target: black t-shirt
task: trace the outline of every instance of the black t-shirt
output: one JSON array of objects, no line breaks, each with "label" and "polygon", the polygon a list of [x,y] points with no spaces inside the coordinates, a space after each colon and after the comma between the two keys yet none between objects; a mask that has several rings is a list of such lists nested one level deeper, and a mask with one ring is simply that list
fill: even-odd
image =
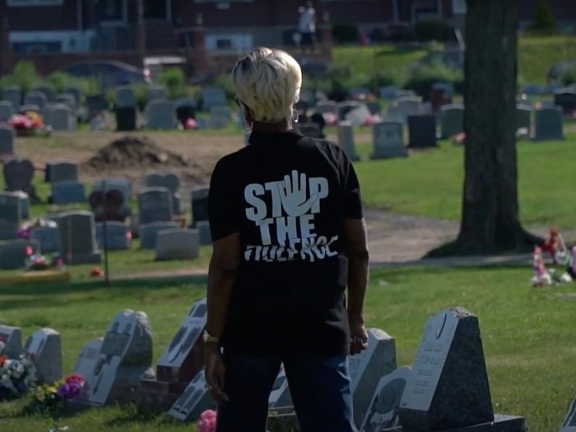
[{"label": "black t-shirt", "polygon": [[221,345],[250,355],[263,356],[298,354],[323,355],[347,354],[349,349],[349,333],[345,300],[348,267],[342,234],[344,218],[363,218],[359,184],[353,165],[340,147],[328,141],[305,137],[293,131],[273,133],[253,132],[246,147],[221,159],[217,164],[212,175],[209,196],[209,220],[213,241],[240,232],[242,257],[233,291]]}]

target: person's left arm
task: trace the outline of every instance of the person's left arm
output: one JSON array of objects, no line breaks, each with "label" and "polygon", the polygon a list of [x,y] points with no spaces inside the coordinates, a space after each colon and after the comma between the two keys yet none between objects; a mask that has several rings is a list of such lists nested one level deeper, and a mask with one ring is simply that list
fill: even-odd
[{"label": "person's left arm", "polygon": [[233,192],[236,183],[231,176],[236,168],[229,165],[229,159],[222,159],[216,166],[211,178],[208,202],[208,214],[213,243],[213,251],[209,266],[207,301],[208,312],[206,330],[209,335],[217,339],[221,338],[225,327],[232,289],[235,282],[240,261],[241,250],[239,229],[241,220],[236,196]]}]

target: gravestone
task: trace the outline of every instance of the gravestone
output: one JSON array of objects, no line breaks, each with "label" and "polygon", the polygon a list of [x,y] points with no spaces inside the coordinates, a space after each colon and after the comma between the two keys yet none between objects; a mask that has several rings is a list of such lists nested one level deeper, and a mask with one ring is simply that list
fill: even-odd
[{"label": "gravestone", "polygon": [[417,96],[412,96],[409,95],[397,97],[393,102],[392,105],[404,118],[411,116],[418,116],[422,114],[422,98]]},{"label": "gravestone", "polygon": [[189,384],[182,395],[177,400],[168,413],[168,415],[183,422],[188,422],[198,419],[202,412],[209,409],[215,409],[216,405],[207,388],[204,372],[203,369]]},{"label": "gravestone", "polygon": [[94,214],[96,222],[112,221],[121,222],[123,223],[127,217],[124,210],[125,205],[124,203],[125,199],[123,193],[118,190],[112,189],[105,193],[101,191],[93,191],[88,198],[88,202],[91,210]]},{"label": "gravestone", "polygon": [[278,408],[282,408],[294,406],[292,400],[288,385],[286,373],[282,364],[279,373],[272,387],[269,398],[269,408],[271,412]]},{"label": "gravestone", "polygon": [[204,298],[193,305],[181,326],[164,352],[157,364],[157,379],[160,381],[180,383],[189,383],[201,370],[204,364],[203,349],[204,344],[202,336],[206,324],[207,316],[207,300]]},{"label": "gravestone", "polygon": [[32,88],[32,92],[37,92],[43,94],[45,98],[47,103],[53,103],[55,100],[55,96],[56,96],[55,92],[53,88],[47,85],[37,85]]},{"label": "gravestone", "polygon": [[576,398],[575,398],[572,403],[570,407],[569,411],[563,424],[562,428],[559,432],[576,432]]},{"label": "gravestone", "polygon": [[60,181],[56,183],[52,183],[51,203],[57,205],[61,205],[85,203],[87,202],[86,190],[84,184],[80,182],[71,180],[73,181]]},{"label": "gravestone", "polygon": [[147,121],[147,126],[149,129],[166,130],[176,129],[178,125],[176,115],[175,106],[172,101],[164,100],[153,100],[146,105],[145,113]]},{"label": "gravestone", "polygon": [[527,129],[530,135],[532,128],[532,119],[531,121],[532,110],[530,106],[526,105],[520,105],[522,104],[516,106],[517,120],[517,129]]},{"label": "gravestone", "polygon": [[165,86],[157,85],[153,85],[149,87],[148,92],[148,99],[149,101],[159,99],[166,99],[167,97],[167,90]]},{"label": "gravestone", "polygon": [[103,341],[103,338],[99,338],[91,341],[85,345],[83,347],[73,370],[73,374],[82,376],[86,382],[84,391],[87,396],[94,385],[93,379],[95,375],[94,373]]},{"label": "gravestone", "polygon": [[80,182],[80,166],[77,162],[69,161],[60,161],[52,163],[46,165],[46,174],[47,176],[46,181],[52,183],[52,184],[64,181],[69,181]]},{"label": "gravestone", "polygon": [[69,108],[71,116],[75,116],[77,113],[77,108],[78,108],[75,96],[73,94],[65,93],[61,93],[63,94],[58,94],[56,97],[56,103],[65,105]]},{"label": "gravestone", "polygon": [[404,143],[404,136],[403,125],[401,122],[391,121],[384,121],[374,125],[373,130],[373,145],[374,151],[370,159],[383,159],[401,157],[407,157],[408,153]]},{"label": "gravestone", "polygon": [[157,222],[165,222],[172,221],[174,216],[173,211],[172,194],[169,189],[155,187],[153,188],[144,188],[138,195],[138,199],[139,221],[141,225]]},{"label": "gravestone", "polygon": [[0,157],[10,156],[14,156],[16,153],[16,137],[14,129],[10,125],[0,124]]},{"label": "gravestone", "polygon": [[154,249],[156,248],[158,233],[165,230],[178,229],[178,223],[171,221],[167,221],[165,222],[155,222],[139,226],[138,230],[138,234],[140,239],[140,245],[142,249]]},{"label": "gravestone", "polygon": [[170,229],[157,232],[155,250],[157,260],[188,260],[198,258],[200,247],[200,241],[198,229]]},{"label": "gravestone", "polygon": [[19,240],[13,240],[0,244],[0,270],[17,270],[25,268],[27,259],[32,255],[40,253],[40,246],[37,241],[33,240],[17,239]]},{"label": "gravestone", "polygon": [[365,104],[359,104],[358,106],[350,110],[344,117],[345,120],[351,122],[353,126],[365,126],[372,115],[369,110]]},{"label": "gravestone", "polygon": [[353,409],[354,421],[357,427],[360,426],[372,399],[377,385],[380,379],[397,368],[396,356],[395,339],[382,330],[376,329],[368,329],[368,348],[359,354],[350,357],[350,366],[351,388],[353,399]]},{"label": "gravestone", "polygon": [[123,204],[120,210],[120,214],[123,216],[130,216],[131,214],[130,200],[132,196],[132,184],[130,180],[123,178],[108,178],[95,182],[92,186],[92,192],[96,192],[100,191],[107,192],[113,190],[120,191],[124,198]]},{"label": "gravestone", "polygon": [[208,120],[208,127],[211,129],[225,129],[230,124],[232,117],[232,113],[230,107],[226,106],[215,106],[210,109],[210,116]]},{"label": "gravestone", "polygon": [[437,148],[436,123],[436,118],[432,115],[419,115],[417,116],[408,116],[408,127],[409,137],[408,148],[419,149]]},{"label": "gravestone", "polygon": [[11,192],[23,191],[31,197],[33,198],[37,198],[35,188],[32,183],[35,170],[33,163],[29,160],[25,159],[13,159],[4,164],[3,172],[6,191]]},{"label": "gravestone", "polygon": [[459,104],[450,104],[442,107],[440,111],[441,133],[441,138],[446,139],[451,138],[464,132],[464,107]]},{"label": "gravestone", "polygon": [[116,101],[117,109],[124,108],[137,108],[137,102],[135,90],[129,86],[119,86],[116,90]]},{"label": "gravestone", "polygon": [[178,191],[180,187],[180,177],[175,173],[151,173],[145,177],[145,187],[153,187],[166,188],[170,190],[172,194],[173,210],[173,214],[181,214],[181,200]]},{"label": "gravestone", "polygon": [[576,110],[576,90],[573,88],[563,88],[555,91],[554,94],[554,105],[561,107],[564,115],[573,115]]},{"label": "gravestone", "polygon": [[45,227],[36,227],[31,231],[30,238],[37,241],[43,254],[47,254],[58,253],[61,247],[60,244],[60,235],[58,227],[47,226]]},{"label": "gravestone", "polygon": [[88,118],[89,120],[99,115],[104,111],[108,110],[109,106],[108,100],[104,94],[99,94],[86,97],[86,104],[88,108]]},{"label": "gravestone", "polygon": [[133,107],[121,107],[117,109],[115,114],[116,120],[116,130],[119,132],[129,132],[137,130],[137,109]]},{"label": "gravestone", "polygon": [[202,94],[202,109],[208,111],[217,106],[227,106],[227,103],[225,91],[221,88],[215,87],[208,87],[203,89]]},{"label": "gravestone", "polygon": [[563,118],[561,109],[557,107],[551,107],[547,108],[537,109],[535,112],[535,130],[533,139],[537,141],[548,140],[564,140],[564,135]]},{"label": "gravestone", "polygon": [[322,114],[329,114],[338,115],[338,106],[336,102],[328,100],[321,100],[323,101],[318,101],[315,107],[314,108],[314,112]]},{"label": "gravestone", "polygon": [[88,378],[89,382],[93,383],[92,388],[85,394],[82,402],[92,405],[99,406],[118,403],[132,403],[138,401],[138,390],[142,379],[155,379],[155,374],[151,367],[153,355],[152,333],[147,315],[143,312],[135,312],[131,310],[125,310],[117,315],[112,321],[106,333],[99,352],[93,375]]},{"label": "gravestone", "polygon": [[210,225],[208,221],[201,221],[196,224],[196,228],[199,232],[200,244],[202,246],[212,245],[212,241],[211,234]]},{"label": "gravestone", "polygon": [[354,138],[354,132],[352,123],[348,121],[339,122],[338,129],[338,141],[339,145],[344,151],[349,158],[353,161],[359,161],[360,157],[357,153]]},{"label": "gravestone", "polygon": [[24,348],[24,353],[34,358],[40,381],[45,384],[52,385],[63,378],[63,363],[61,335],[55,330],[48,328],[44,328],[32,334],[28,339]]},{"label": "gravestone", "polygon": [[495,421],[478,319],[475,315],[460,307],[443,311],[431,318],[428,322],[401,401],[400,412],[400,423],[404,429],[412,431],[432,431],[462,428]]},{"label": "gravestone", "polygon": [[4,100],[0,100],[0,122],[6,122],[10,120],[15,113],[15,110],[13,105],[12,102]]},{"label": "gravestone", "polygon": [[0,241],[5,240],[11,240],[16,239],[21,222],[22,216],[20,198],[10,193],[0,193]]},{"label": "gravestone", "polygon": [[51,127],[55,131],[68,131],[76,129],[76,120],[72,114],[71,109],[68,105],[60,104],[56,104],[50,106],[46,108],[45,113],[46,124]]},{"label": "gravestone", "polygon": [[359,432],[380,432],[398,426],[399,422],[398,414],[402,396],[411,372],[410,368],[406,367],[402,367],[393,371],[379,380],[372,399],[369,404],[367,412],[359,428]]},{"label": "gravestone", "polygon": [[13,196],[19,199],[21,215],[21,219],[28,219],[30,216],[30,200],[28,195],[21,191],[16,192],[4,192],[3,195]]},{"label": "gravestone", "polygon": [[18,110],[21,104],[22,100],[22,92],[20,86],[9,86],[4,88],[3,87],[0,97],[3,100],[10,101],[15,109]]},{"label": "gravestone", "polygon": [[208,221],[208,206],[209,186],[198,186],[193,189],[191,193],[192,222],[191,228],[196,228],[197,222],[202,221]]},{"label": "gravestone", "polygon": [[65,87],[63,94],[68,94],[74,97],[75,103],[75,109],[78,110],[81,108],[82,102],[82,92],[80,88],[76,86]]},{"label": "gravestone", "polygon": [[87,264],[99,264],[102,260],[102,252],[97,248],[95,228],[94,214],[88,211],[72,211],[59,214],[58,225],[60,236],[60,256],[66,264],[72,265]]},{"label": "gravestone", "polygon": [[32,91],[27,93],[24,98],[23,105],[33,105],[38,107],[40,111],[43,111],[48,101],[45,94],[41,92],[36,91]]},{"label": "gravestone", "polygon": [[[96,231],[96,238],[98,247],[104,250],[105,245],[107,250],[112,251],[123,250],[127,250],[131,248],[131,233],[128,227],[123,222],[110,221],[106,221],[106,229],[104,230],[104,224],[103,222],[96,223],[95,227]],[[106,230],[106,243],[104,242],[104,232]]]},{"label": "gravestone", "polygon": [[5,345],[2,354],[6,356],[11,359],[17,359],[21,355],[23,351],[22,338],[22,332],[20,327],[14,327],[0,324],[0,339]]}]

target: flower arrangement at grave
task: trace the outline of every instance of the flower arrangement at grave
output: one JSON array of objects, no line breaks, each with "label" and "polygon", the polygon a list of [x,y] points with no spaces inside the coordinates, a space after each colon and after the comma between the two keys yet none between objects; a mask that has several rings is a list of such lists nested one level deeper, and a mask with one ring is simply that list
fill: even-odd
[{"label": "flower arrangement at grave", "polygon": [[12,359],[4,355],[5,344],[0,338],[0,402],[19,399],[35,389],[38,383],[38,379],[37,370],[33,360],[29,357],[24,355],[17,359]]},{"label": "flower arrangement at grave", "polygon": [[201,415],[197,425],[198,432],[215,432],[217,423],[217,413],[212,410],[205,410]]},{"label": "flower arrangement at grave", "polygon": [[13,115],[9,122],[11,126],[15,129],[17,135],[22,136],[28,136],[36,134],[39,131],[46,131],[47,129],[45,125],[43,117],[38,113],[33,111],[29,111],[24,113]]},{"label": "flower arrangement at grave", "polygon": [[31,404],[31,408],[41,412],[54,411],[63,408],[66,404],[66,402],[78,399],[82,393],[86,383],[85,379],[79,375],[74,374],[69,376],[64,380],[58,382],[53,385],[42,385],[37,387],[34,392]]}]

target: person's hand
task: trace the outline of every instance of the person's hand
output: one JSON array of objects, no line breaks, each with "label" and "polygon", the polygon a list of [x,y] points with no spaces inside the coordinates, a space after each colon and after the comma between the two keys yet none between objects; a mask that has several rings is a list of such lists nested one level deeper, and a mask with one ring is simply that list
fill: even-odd
[{"label": "person's hand", "polygon": [[220,350],[220,347],[214,343],[205,343],[205,374],[207,385],[214,400],[219,401],[227,401],[229,396],[224,392],[225,376],[225,367]]},{"label": "person's hand", "polygon": [[365,328],[363,319],[358,319],[350,318],[349,321],[351,342],[350,347],[350,355],[354,355],[358,354],[367,348],[368,344],[368,336],[367,332]]}]

